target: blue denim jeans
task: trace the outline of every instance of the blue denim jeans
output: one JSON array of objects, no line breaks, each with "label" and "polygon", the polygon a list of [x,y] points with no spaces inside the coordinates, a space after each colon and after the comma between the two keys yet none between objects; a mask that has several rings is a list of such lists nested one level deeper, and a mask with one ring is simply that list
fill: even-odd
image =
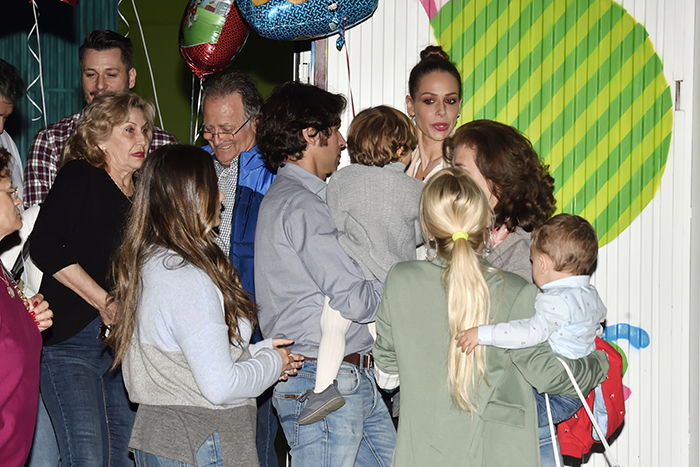
[{"label": "blue denim jeans", "polygon": [[298,375],[276,385],[273,394],[273,404],[277,412],[288,443],[290,447],[293,467],[304,467],[308,466],[321,467],[327,466],[338,467],[389,467],[392,461],[396,438],[396,432],[387,409],[376,386],[373,370],[362,369],[343,361],[337,378],[338,387],[346,402],[344,406],[315,424],[299,426],[296,420],[305,403],[299,401],[299,397],[315,385],[316,361],[305,361],[303,368],[299,370]]},{"label": "blue denim jeans", "polygon": [[[550,394],[549,399],[553,422],[556,425],[572,417],[582,406],[582,404],[579,398],[565,395],[554,395]],[[549,424],[546,403],[544,394],[539,393],[533,389],[537,403],[538,419],[538,427],[547,427]]]},{"label": "blue denim jeans", "polygon": [[257,414],[256,444],[260,467],[279,467],[277,454],[275,448],[275,439],[278,431],[279,423],[272,404],[272,397],[273,389],[270,388],[257,398],[258,409]]},{"label": "blue denim jeans", "polygon": [[[539,427],[539,440],[541,460],[541,467],[556,467],[556,463],[553,448],[552,439],[549,426],[544,427]],[[563,457],[557,440],[557,450],[560,463],[563,467]]]},{"label": "blue denim jeans", "polygon": [[128,444],[135,417],[135,407],[129,401],[120,370],[111,370],[112,356],[108,348],[99,338],[101,320],[97,318],[75,336],[59,344],[44,347],[41,366],[41,392],[55,431],[60,453],[62,467],[134,467],[128,448]]},{"label": "blue denim jeans", "polygon": [[[215,431],[202,445],[198,450],[196,456],[198,467],[223,467],[223,460],[221,450],[221,446],[218,431]],[[195,467],[190,464],[150,454],[136,449],[134,453],[137,467]]]},{"label": "blue denim jeans", "polygon": [[[279,427],[279,423],[276,414],[272,405],[272,398],[273,388],[269,388],[257,398],[257,404],[258,408],[257,413],[256,444],[260,467],[279,467],[277,454],[275,448],[275,440]],[[257,326],[251,339],[251,343],[256,343],[264,340],[260,330]]]},{"label": "blue denim jeans", "polygon": [[40,393],[39,399],[36,423],[32,445],[28,459],[24,467],[59,467],[59,451],[54,430]]}]

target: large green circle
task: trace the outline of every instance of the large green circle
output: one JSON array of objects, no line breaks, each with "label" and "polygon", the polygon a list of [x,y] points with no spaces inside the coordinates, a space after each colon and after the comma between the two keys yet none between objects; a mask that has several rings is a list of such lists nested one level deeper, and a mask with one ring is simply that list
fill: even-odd
[{"label": "large green circle", "polygon": [[453,0],[444,4],[431,20],[436,39],[457,65],[463,79],[463,105],[459,124],[484,117],[514,126],[530,138],[541,158],[549,165],[556,182],[555,191],[558,210],[584,216],[596,227],[601,247],[618,236],[641,212],[657,191],[669,153],[673,113],[670,89],[663,73],[661,60],[655,52],[646,30],[619,5],[609,0],[513,0]]}]

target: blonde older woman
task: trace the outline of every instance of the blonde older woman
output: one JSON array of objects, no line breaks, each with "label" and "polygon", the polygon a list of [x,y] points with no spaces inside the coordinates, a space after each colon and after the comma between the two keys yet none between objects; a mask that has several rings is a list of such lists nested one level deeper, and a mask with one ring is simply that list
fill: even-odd
[{"label": "blonde older woman", "polygon": [[43,205],[30,240],[30,254],[44,274],[40,290],[53,304],[57,324],[45,336],[41,373],[41,391],[56,433],[63,466],[134,465],[127,448],[135,413],[129,402],[120,371],[111,369],[112,354],[99,338],[103,329],[115,320],[115,308],[107,305],[108,275],[110,259],[121,238],[121,231],[134,188],[133,173],[141,167],[148,151],[153,127],[153,106],[130,91],[97,97],[80,118],[75,134],[65,144],[63,164]]},{"label": "blonde older woman", "polygon": [[[41,336],[39,332],[52,325],[52,313],[42,295],[38,294],[28,299],[14,283],[4,266],[0,263],[0,280],[2,285],[0,293],[0,409],[0,458],[3,466],[14,467],[23,467],[31,446],[38,401],[39,377],[39,360],[41,349]],[[21,201],[10,177],[12,155],[5,149],[0,147],[0,240],[21,228],[22,224],[19,208]]]}]

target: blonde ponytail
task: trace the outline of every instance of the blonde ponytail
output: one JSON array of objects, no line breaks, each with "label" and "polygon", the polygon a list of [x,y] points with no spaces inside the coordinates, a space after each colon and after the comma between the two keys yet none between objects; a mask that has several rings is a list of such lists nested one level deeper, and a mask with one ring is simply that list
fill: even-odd
[{"label": "blonde ponytail", "polygon": [[448,298],[448,315],[451,339],[448,352],[448,383],[457,404],[462,410],[472,413],[476,412],[477,407],[475,395],[482,380],[485,376],[485,356],[483,347],[479,346],[469,356],[457,348],[455,338],[460,331],[489,322],[490,295],[479,258],[487,234],[492,212],[485,194],[474,180],[462,169],[450,168],[441,171],[429,180],[422,193],[420,210],[422,222],[427,235],[435,238],[438,255],[446,261],[446,266],[442,279]]}]

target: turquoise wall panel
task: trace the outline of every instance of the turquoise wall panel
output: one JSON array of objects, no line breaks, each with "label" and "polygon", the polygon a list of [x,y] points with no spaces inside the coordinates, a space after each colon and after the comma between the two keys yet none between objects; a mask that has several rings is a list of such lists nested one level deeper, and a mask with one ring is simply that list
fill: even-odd
[{"label": "turquoise wall panel", "polygon": [[[35,0],[39,8],[39,28],[47,124],[54,122],[81,109],[84,104],[81,90],[78,57],[78,49],[87,33],[96,29],[118,30],[117,0],[82,0],[75,7],[58,0]],[[38,76],[39,65],[31,55],[28,44],[38,53],[38,46],[35,33],[27,43],[27,37],[34,24],[33,8],[27,1],[14,0],[3,2],[3,28],[0,32],[0,57],[18,68],[27,86]],[[44,118],[32,121],[41,114],[26,97],[19,102],[7,123],[6,129],[16,142],[23,160],[25,162],[32,138],[44,125]],[[28,92],[28,96],[41,106],[41,92],[38,81]]]}]

